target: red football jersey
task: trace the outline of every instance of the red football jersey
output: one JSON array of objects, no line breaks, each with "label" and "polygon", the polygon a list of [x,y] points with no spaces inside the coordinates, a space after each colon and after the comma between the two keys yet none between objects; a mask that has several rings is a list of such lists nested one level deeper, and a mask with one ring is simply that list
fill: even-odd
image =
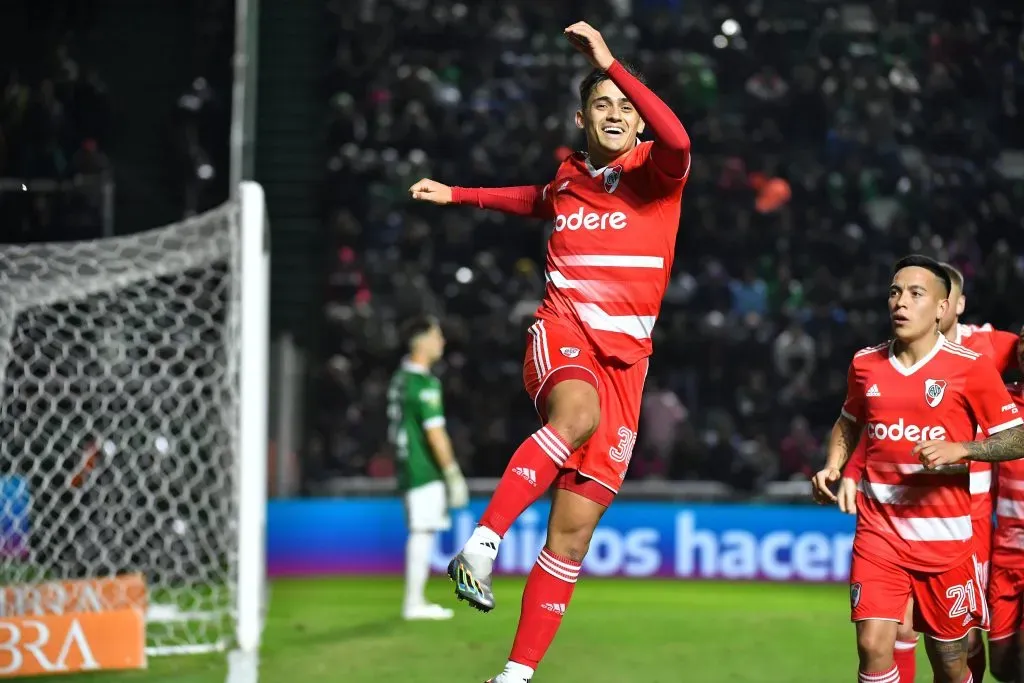
[{"label": "red football jersey", "polygon": [[849,370],[847,395],[842,415],[865,427],[862,438],[866,440],[866,468],[860,487],[855,545],[860,553],[878,556],[910,569],[932,572],[944,571],[963,562],[973,550],[968,464],[956,464],[938,471],[927,471],[912,453],[913,443],[925,440],[971,441],[980,428],[987,436],[1023,423],[1020,416],[1005,412],[1012,401],[992,361],[940,336],[933,350],[912,367],[905,367],[893,356],[891,343],[861,350],[854,357]]},{"label": "red football jersey", "polygon": [[653,143],[645,141],[604,169],[594,169],[585,155],[575,153],[561,164],[553,181],[544,188],[545,201],[551,201],[555,224],[547,245],[545,296],[537,312],[538,319],[553,319],[579,327],[598,357],[631,364],[652,354],[651,335],[670,277],[681,210],[681,196],[690,168],[679,179],[666,175],[649,159]]},{"label": "red football jersey", "polygon": [[[992,560],[993,564],[1011,568],[1024,568],[1024,460],[1013,460],[999,463],[997,468],[998,476],[996,507],[996,528],[993,535],[993,545]],[[1024,407],[1024,384],[1017,383],[1006,386],[1015,403],[1014,409],[1006,412],[1015,412],[1019,415]]]},{"label": "red football jersey", "polygon": [[[1016,365],[1016,355],[1017,335],[996,329],[989,323],[980,326],[957,323],[955,343],[991,359],[1000,373]],[[972,519],[977,520],[991,520],[993,512],[992,489],[992,467],[990,463],[982,462],[970,462],[970,489],[972,497]],[[865,454],[866,440],[862,438],[847,464],[843,475],[859,481],[862,476],[865,463]]]},{"label": "red football jersey", "polygon": [[1000,374],[1017,367],[1017,353],[1018,335],[1011,332],[996,329],[989,322],[979,326],[958,323],[956,329],[956,336],[954,342],[990,357]]}]

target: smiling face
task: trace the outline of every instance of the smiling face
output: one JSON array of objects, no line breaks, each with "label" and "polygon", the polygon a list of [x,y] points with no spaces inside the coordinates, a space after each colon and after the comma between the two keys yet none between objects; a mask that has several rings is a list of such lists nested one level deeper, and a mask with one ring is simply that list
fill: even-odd
[{"label": "smiling face", "polygon": [[635,147],[637,135],[644,131],[644,123],[633,105],[612,81],[606,78],[591,88],[584,107],[576,113],[576,125],[585,131],[588,150],[595,166],[603,166]]},{"label": "smiling face", "polygon": [[942,282],[934,273],[925,268],[917,266],[908,266],[896,272],[889,290],[889,308],[894,336],[902,342],[908,343],[936,333],[939,322],[947,312],[949,306],[948,295]]}]

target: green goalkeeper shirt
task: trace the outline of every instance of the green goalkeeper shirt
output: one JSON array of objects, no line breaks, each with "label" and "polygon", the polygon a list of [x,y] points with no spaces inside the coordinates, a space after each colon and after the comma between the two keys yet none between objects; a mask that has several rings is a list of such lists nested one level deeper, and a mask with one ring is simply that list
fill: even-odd
[{"label": "green goalkeeper shirt", "polygon": [[392,377],[388,391],[389,440],[393,446],[397,462],[397,475],[399,488],[403,491],[443,479],[442,474],[432,454],[426,438],[426,430],[445,425],[441,382],[428,369],[405,360]]}]

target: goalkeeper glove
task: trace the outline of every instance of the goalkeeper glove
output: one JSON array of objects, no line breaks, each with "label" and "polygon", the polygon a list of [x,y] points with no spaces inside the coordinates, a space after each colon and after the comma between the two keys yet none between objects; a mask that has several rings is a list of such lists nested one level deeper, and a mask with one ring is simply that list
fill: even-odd
[{"label": "goalkeeper glove", "polygon": [[446,485],[448,501],[448,507],[451,509],[459,509],[467,506],[469,501],[469,491],[467,483],[460,469],[458,464],[454,462],[444,469],[443,474]]}]

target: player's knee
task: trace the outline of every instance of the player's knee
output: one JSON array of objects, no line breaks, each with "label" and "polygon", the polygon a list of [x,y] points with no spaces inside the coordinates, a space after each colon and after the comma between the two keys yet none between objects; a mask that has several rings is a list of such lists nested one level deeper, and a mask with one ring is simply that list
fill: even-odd
[{"label": "player's knee", "polygon": [[875,671],[880,670],[891,663],[893,656],[894,640],[891,633],[882,628],[871,628],[871,622],[866,622],[864,626],[858,629],[857,636],[857,646],[862,670]]},{"label": "player's knee", "polygon": [[554,501],[547,531],[547,547],[555,554],[581,563],[587,553],[591,540],[604,508],[594,502],[559,491]]},{"label": "player's knee", "polygon": [[557,529],[553,529],[549,532],[546,544],[550,551],[557,555],[567,558],[575,562],[582,562],[586,555],[594,532],[594,527],[586,525],[579,525],[574,527],[561,527]]},{"label": "player's knee", "polygon": [[591,385],[581,380],[567,380],[555,386],[548,399],[548,424],[575,449],[585,444],[598,428],[600,421],[600,403],[596,389]]}]

